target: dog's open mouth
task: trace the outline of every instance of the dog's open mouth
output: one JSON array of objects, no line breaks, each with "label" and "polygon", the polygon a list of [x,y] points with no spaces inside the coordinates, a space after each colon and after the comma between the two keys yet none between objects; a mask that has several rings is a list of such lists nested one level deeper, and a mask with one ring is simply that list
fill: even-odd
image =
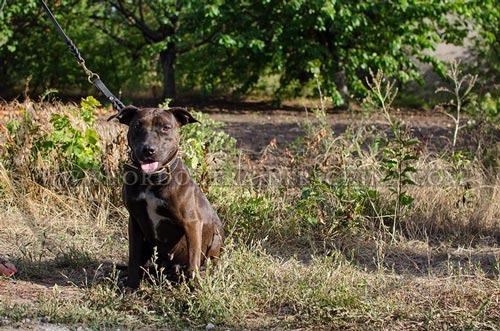
[{"label": "dog's open mouth", "polygon": [[157,170],[159,166],[159,163],[157,162],[145,162],[141,163],[141,168],[143,172],[147,173],[151,173]]}]

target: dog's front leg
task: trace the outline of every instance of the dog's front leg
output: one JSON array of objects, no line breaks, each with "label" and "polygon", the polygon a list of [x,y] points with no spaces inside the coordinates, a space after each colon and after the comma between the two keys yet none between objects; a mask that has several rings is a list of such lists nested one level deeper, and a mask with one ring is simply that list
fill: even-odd
[{"label": "dog's front leg", "polygon": [[201,256],[202,234],[202,222],[199,220],[193,220],[188,222],[185,226],[186,235],[188,252],[189,258],[189,263],[188,270],[190,278],[194,278],[198,275],[201,263]]},{"label": "dog's front leg", "polygon": [[144,238],[142,232],[139,227],[136,220],[131,216],[129,219],[128,231],[129,237],[129,257],[128,270],[127,287],[135,289],[139,287],[140,282],[141,268],[144,259],[145,249]]}]

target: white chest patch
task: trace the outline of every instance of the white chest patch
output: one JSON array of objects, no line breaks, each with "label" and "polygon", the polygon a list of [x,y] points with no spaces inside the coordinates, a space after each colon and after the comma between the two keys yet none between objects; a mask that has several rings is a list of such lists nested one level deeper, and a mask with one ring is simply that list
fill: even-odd
[{"label": "white chest patch", "polygon": [[152,222],[153,231],[155,239],[159,240],[158,232],[158,228],[159,224],[162,220],[167,220],[167,217],[162,216],[157,213],[158,207],[162,206],[166,203],[161,199],[157,198],[151,191],[147,190],[146,192],[140,194],[140,198],[143,198],[146,202],[147,207],[147,211],[149,218]]}]

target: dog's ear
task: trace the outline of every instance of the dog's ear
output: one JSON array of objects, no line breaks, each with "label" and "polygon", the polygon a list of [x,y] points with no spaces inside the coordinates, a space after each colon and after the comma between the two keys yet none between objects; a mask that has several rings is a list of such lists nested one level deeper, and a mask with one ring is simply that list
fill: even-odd
[{"label": "dog's ear", "polygon": [[136,107],[131,105],[124,108],[118,113],[108,118],[108,121],[112,120],[116,118],[118,119],[120,123],[127,125],[129,125],[132,119],[136,114],[139,110],[140,109]]},{"label": "dog's ear", "polygon": [[188,111],[182,108],[171,108],[173,109],[169,109],[169,110],[176,118],[180,125],[181,126],[191,123],[193,123],[200,122],[194,118]]}]

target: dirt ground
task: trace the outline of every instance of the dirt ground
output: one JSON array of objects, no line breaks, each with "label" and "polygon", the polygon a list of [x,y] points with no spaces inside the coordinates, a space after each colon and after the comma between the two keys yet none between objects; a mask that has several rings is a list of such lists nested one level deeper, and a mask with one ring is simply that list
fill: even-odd
[{"label": "dirt ground", "polygon": [[[215,105],[193,104],[186,107],[210,114],[210,118],[225,123],[223,130],[237,139],[237,146],[243,150],[251,159],[257,158],[271,141],[275,140],[278,148],[283,148],[303,134],[302,124],[308,120],[314,120],[315,116],[312,110],[319,107],[319,102],[306,101],[302,102],[298,101],[287,103],[278,108],[271,107],[269,103],[257,101],[250,101],[236,104],[219,102]],[[441,146],[451,141],[453,124],[452,119],[438,110],[429,111],[417,110],[403,110],[396,113],[411,129],[414,135],[428,147]],[[332,127],[335,134],[342,134],[349,126],[370,125],[387,125],[382,115],[370,115],[359,112],[352,113],[345,110],[339,110],[327,109],[327,121]]]}]

